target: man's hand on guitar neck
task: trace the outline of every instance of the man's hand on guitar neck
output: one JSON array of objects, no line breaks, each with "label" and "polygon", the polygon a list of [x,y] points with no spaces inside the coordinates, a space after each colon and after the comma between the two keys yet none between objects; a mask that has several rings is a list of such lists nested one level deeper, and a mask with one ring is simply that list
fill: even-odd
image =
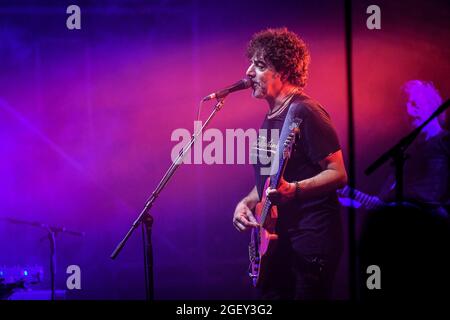
[{"label": "man's hand on guitar neck", "polygon": [[277,189],[273,189],[269,187],[267,188],[266,193],[267,196],[273,205],[282,204],[292,200],[296,197],[296,187],[295,183],[290,183],[288,182],[283,178],[281,176],[280,183]]}]

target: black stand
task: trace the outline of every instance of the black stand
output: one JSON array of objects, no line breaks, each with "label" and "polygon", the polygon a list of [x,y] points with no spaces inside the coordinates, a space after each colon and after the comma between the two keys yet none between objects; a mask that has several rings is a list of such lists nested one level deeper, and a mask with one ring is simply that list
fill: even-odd
[{"label": "black stand", "polygon": [[143,209],[125,236],[118,245],[110,257],[111,259],[115,259],[121,251],[136,228],[143,222],[142,231],[143,229],[145,276],[146,300],[154,300],[153,255],[153,251],[151,239],[151,235],[153,219],[149,212],[153,204],[159,195],[181,164],[186,154],[209,123],[215,115],[222,107],[224,103],[224,98],[218,100],[212,112],[201,128],[197,132],[193,134],[190,141],[183,147],[178,156],[172,163],[147,201]]},{"label": "black stand", "polygon": [[55,233],[49,226],[48,231],[48,236],[50,243],[50,265],[51,285],[51,301],[55,300],[55,287],[56,267],[56,248]]},{"label": "black stand", "polygon": [[142,229],[143,238],[144,258],[144,265],[146,288],[146,300],[154,300],[154,289],[153,266],[153,249],[152,245],[151,236],[153,221],[153,217],[149,213],[144,216],[143,220]]},{"label": "black stand", "polygon": [[396,185],[395,183],[396,193],[396,201],[398,205],[404,201],[403,188],[403,172],[405,161],[407,160],[407,156],[405,154],[406,150],[417,137],[425,126],[431,121],[444,111],[450,106],[450,100],[447,100],[433,112],[433,114],[423,123],[409,134],[401,139],[399,142],[382,155],[365,170],[365,174],[369,175],[390,159],[393,159],[395,169]]},{"label": "black stand", "polygon": [[[348,180],[350,188],[350,196],[353,196],[354,189],[356,184],[355,163],[355,134],[353,96],[353,41],[352,37],[353,33],[352,16],[352,4],[351,0],[344,0],[344,8],[346,61],[347,92],[348,108],[348,158],[349,162],[348,171]],[[349,285],[350,300],[353,301],[357,300],[358,296],[358,280],[356,277],[357,261],[356,230],[356,223],[355,210],[351,205],[348,209],[348,238],[349,260],[349,267],[348,271]]]},{"label": "black stand", "polygon": [[80,232],[68,230],[64,227],[51,226],[38,222],[32,222],[11,218],[3,218],[8,222],[16,224],[23,224],[32,226],[44,229],[48,232],[48,237],[50,244],[50,266],[51,288],[51,300],[55,300],[55,288],[56,266],[56,242],[55,238],[57,233],[65,233],[77,236],[84,236],[84,232]]}]

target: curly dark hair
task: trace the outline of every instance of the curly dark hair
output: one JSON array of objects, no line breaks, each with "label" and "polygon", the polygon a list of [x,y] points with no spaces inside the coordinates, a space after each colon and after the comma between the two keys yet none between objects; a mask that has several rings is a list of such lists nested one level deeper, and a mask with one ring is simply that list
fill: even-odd
[{"label": "curly dark hair", "polygon": [[310,59],[309,51],[304,41],[294,33],[285,28],[278,28],[276,29],[267,29],[254,34],[247,47],[247,56],[250,60],[255,53],[263,55],[265,61],[267,62],[288,81],[292,84],[303,88],[306,84]]}]

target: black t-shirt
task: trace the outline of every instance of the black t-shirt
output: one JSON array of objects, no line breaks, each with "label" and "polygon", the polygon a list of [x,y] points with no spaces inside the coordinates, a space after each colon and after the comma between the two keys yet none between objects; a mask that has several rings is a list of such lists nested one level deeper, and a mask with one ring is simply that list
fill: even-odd
[{"label": "black t-shirt", "polygon": [[[278,140],[281,147],[290,131],[289,126],[294,120],[300,123],[300,137],[289,160],[283,178],[289,182],[303,180],[319,174],[322,170],[318,162],[335,152],[341,149],[336,132],[327,113],[320,104],[304,94],[293,96],[289,107],[279,115],[271,119],[265,118],[257,140],[252,149],[252,159],[254,166],[256,181],[256,186],[261,199],[264,184],[270,173],[270,164],[269,159],[281,156],[282,150],[278,150]],[[296,250],[304,254],[330,254],[341,248],[341,223],[339,213],[339,205],[335,191],[312,198],[301,200],[294,200],[286,204],[278,206],[279,218],[277,225],[277,232],[288,235]]]}]

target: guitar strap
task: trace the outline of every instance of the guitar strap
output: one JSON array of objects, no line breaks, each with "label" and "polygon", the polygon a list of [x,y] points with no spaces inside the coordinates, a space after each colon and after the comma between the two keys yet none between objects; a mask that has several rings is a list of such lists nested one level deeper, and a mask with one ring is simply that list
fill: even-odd
[{"label": "guitar strap", "polygon": [[271,164],[270,176],[276,175],[279,170],[279,168],[283,154],[282,155],[283,150],[283,146],[280,146],[280,141],[286,141],[293,128],[296,126],[300,128],[303,121],[303,119],[299,117],[299,111],[300,105],[297,103],[292,103],[290,105],[285,119],[280,133],[276,152],[272,161]]}]

